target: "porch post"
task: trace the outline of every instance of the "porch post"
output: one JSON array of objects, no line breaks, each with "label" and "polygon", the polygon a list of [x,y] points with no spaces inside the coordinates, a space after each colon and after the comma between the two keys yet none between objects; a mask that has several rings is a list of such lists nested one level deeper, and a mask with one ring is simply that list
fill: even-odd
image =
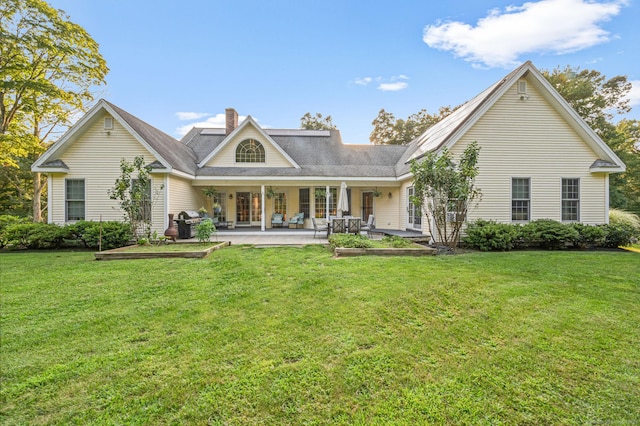
[{"label": "porch post", "polygon": [[329,216],[330,198],[331,194],[330,191],[330,187],[328,184],[326,187],[325,197],[326,209],[326,219],[329,220]]},{"label": "porch post", "polygon": [[261,186],[261,231],[266,231],[266,223],[265,216],[266,212],[265,203],[265,188],[264,184],[262,185]]}]

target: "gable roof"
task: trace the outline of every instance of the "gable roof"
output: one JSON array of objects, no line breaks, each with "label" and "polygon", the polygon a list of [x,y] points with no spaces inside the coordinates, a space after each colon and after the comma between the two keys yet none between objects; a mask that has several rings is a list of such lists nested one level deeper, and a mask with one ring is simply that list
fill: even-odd
[{"label": "gable roof", "polygon": [[191,149],[170,136],[105,100],[101,99],[32,165],[32,171],[39,172],[47,172],[60,171],[59,156],[80,137],[89,126],[93,125],[99,114],[105,111],[116,120],[143,146],[154,156],[159,164],[155,164],[155,169],[163,169],[169,172],[176,171],[194,175],[195,171],[195,155]]},{"label": "gable roof", "polygon": [[198,167],[202,168],[218,153],[226,146],[242,131],[247,127],[250,126],[254,127],[264,138],[270,144],[291,164],[291,166],[297,169],[300,167],[278,143],[262,129],[253,118],[249,115],[246,119],[219,143],[205,158],[198,162]]},{"label": "gable roof", "polygon": [[498,101],[502,95],[520,79],[529,75],[534,85],[551,105],[581,137],[600,158],[591,167],[591,171],[622,172],[627,167],[596,133],[584,121],[554,88],[531,62],[527,61],[500,80],[461,106],[448,116],[431,127],[409,144],[406,152],[397,165],[398,175],[409,173],[409,164],[411,160],[420,158],[428,152],[437,151],[445,147],[450,148]]}]

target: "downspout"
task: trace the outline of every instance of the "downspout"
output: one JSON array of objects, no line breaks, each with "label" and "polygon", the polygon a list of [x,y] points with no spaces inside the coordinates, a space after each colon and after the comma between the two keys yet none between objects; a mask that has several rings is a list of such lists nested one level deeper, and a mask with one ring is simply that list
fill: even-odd
[{"label": "downspout", "polygon": [[52,210],[53,210],[52,185],[53,181],[51,173],[47,173],[49,174],[46,174],[47,178],[47,193],[48,191],[47,200],[47,223],[52,225],[53,221],[53,217]]},{"label": "downspout", "polygon": [[609,220],[610,200],[609,202],[610,192],[609,180],[610,174],[606,172],[605,177],[605,224],[609,224]]},{"label": "downspout", "polygon": [[261,231],[266,231],[266,224],[265,217],[266,213],[265,202],[265,184],[261,185]]}]

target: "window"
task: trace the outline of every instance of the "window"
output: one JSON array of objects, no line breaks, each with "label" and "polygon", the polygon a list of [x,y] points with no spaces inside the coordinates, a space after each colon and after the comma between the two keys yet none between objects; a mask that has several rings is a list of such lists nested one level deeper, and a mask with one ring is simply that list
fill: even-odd
[{"label": "window", "polygon": [[65,211],[66,221],[76,221],[85,219],[85,183],[84,179],[65,179]]},{"label": "window", "polygon": [[113,118],[111,117],[105,117],[104,120],[104,130],[113,130]]},{"label": "window", "polygon": [[304,213],[305,219],[310,217],[310,188],[300,188],[299,191],[299,212]]},{"label": "window", "polygon": [[447,203],[446,221],[450,223],[464,222],[466,219],[465,209],[465,205],[464,200],[459,200],[449,200]]},{"label": "window", "polygon": [[[136,179],[132,179],[131,182],[132,203],[137,204],[138,213],[135,217],[136,220],[147,222],[151,222],[152,204],[152,197],[151,193],[152,183],[150,179],[146,182]],[[142,195],[136,200],[136,194]]]},{"label": "window", "polygon": [[562,178],[562,194],[561,209],[562,221],[579,221],[580,205],[579,198],[579,179],[575,178]]},{"label": "window", "polygon": [[512,196],[511,217],[512,221],[530,221],[530,178],[512,178]]},{"label": "window", "polygon": [[239,144],[236,149],[236,162],[241,163],[265,163],[265,152],[264,148],[261,143],[253,139],[246,139]]},{"label": "window", "polygon": [[[315,195],[315,218],[327,218],[325,188],[316,188]],[[337,215],[337,197],[338,187],[331,187],[330,190],[329,206],[329,210],[328,215],[333,216]]]},{"label": "window", "polygon": [[287,205],[286,194],[281,192],[277,192],[273,198],[274,200],[274,212],[286,215],[287,207]]}]

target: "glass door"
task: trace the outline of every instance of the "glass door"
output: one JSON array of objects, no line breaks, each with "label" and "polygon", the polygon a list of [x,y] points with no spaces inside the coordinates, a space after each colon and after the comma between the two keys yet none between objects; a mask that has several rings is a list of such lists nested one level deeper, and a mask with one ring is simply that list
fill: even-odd
[{"label": "glass door", "polygon": [[236,192],[236,226],[250,226],[250,220],[251,192]]},{"label": "glass door", "polygon": [[415,195],[414,187],[408,187],[407,190],[407,210],[408,214],[407,219],[407,229],[416,230],[420,230],[422,223],[422,218],[421,207],[417,206],[411,201],[411,197]]},{"label": "glass door", "polygon": [[369,215],[373,215],[373,203],[374,201],[373,192],[363,192],[362,195],[362,216],[361,214],[362,221],[367,222]]}]

